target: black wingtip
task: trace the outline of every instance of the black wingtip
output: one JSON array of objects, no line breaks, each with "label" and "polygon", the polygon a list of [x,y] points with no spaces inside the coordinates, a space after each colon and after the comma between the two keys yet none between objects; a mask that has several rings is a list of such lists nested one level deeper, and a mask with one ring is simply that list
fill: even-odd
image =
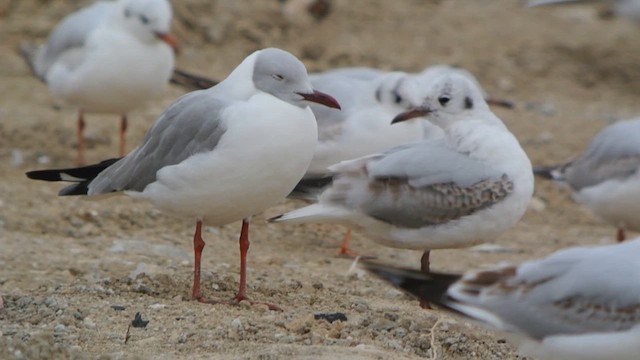
[{"label": "black wingtip", "polygon": [[559,166],[534,166],[533,169],[533,173],[537,176],[547,179],[554,180],[558,177],[553,174],[558,170]]},{"label": "black wingtip", "polygon": [[187,88],[191,90],[196,90],[207,89],[216,85],[220,82],[218,81],[198,75],[176,68],[175,67],[171,79],[171,83]]},{"label": "black wingtip", "polygon": [[460,279],[460,275],[440,273],[425,273],[420,271],[380,264],[367,261],[362,261],[365,269],[382,279],[407,292],[429,303],[436,304],[448,308],[449,297],[447,295],[447,291],[451,285]]},{"label": "black wingtip", "polygon": [[60,174],[60,170],[54,169],[49,169],[47,170],[37,170],[26,172],[26,176],[30,179],[36,180],[51,181],[62,181]]},{"label": "black wingtip", "polygon": [[284,214],[283,214],[267,219],[267,222],[272,223],[272,222],[276,222],[278,220],[283,217]]}]

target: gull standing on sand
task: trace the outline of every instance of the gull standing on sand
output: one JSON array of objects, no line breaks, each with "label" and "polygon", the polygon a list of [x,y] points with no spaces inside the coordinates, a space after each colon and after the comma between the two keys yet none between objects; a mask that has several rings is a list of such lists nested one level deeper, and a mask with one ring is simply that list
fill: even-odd
[{"label": "gull standing on sand", "polygon": [[338,104],[333,98],[312,88],[304,65],[290,53],[278,49],[271,48],[253,52],[223,81],[210,89],[191,92],[176,100],[158,119],[146,134],[143,143],[123,158],[108,160],[95,165],[73,169],[32,171],[26,174],[33,179],[55,181],[70,181],[76,183],[61,190],[60,195],[98,195],[122,192],[130,196],[149,200],[159,209],[173,215],[195,219],[194,251],[195,259],[192,297],[201,302],[211,302],[203,297],[200,290],[200,259],[205,244],[201,236],[202,225],[221,226],[242,219],[242,228],[239,241],[241,265],[239,291],[230,303],[235,304],[246,299],[246,257],[249,246],[248,230],[250,218],[286,197],[305,172],[313,155],[317,138],[317,125],[308,104],[314,102],[337,108]]},{"label": "gull standing on sand", "polygon": [[159,94],[165,89],[174,67],[174,50],[178,44],[170,32],[172,15],[171,4],[166,0],[120,0],[115,2],[99,1],[67,16],[53,29],[45,45],[37,46],[23,45],[22,52],[35,75],[45,82],[54,97],[78,108],[77,131],[77,163],[84,163],[84,112],[95,113],[117,114],[121,116],[119,152],[121,157],[126,153],[125,138],[127,126],[127,113]]},{"label": "gull standing on sand", "polygon": [[574,199],[579,203],[585,206],[599,218],[617,227],[617,240],[622,242],[625,238],[625,230],[640,231],[640,118],[631,120],[617,122],[606,127],[594,137],[584,153],[568,163],[547,167],[534,167],[534,173],[542,177],[555,180],[566,185],[572,190]]},{"label": "gull standing on sand", "polygon": [[490,328],[509,333],[508,339],[513,341],[523,355],[548,360],[638,360],[640,351],[640,238],[620,244],[595,247],[576,247],[559,251],[541,259],[526,262],[518,266],[502,266],[494,269],[469,272],[461,276],[446,274],[426,274],[416,271],[375,264],[365,265],[371,272],[427,302],[438,305],[446,310],[474,320]]},{"label": "gull standing on sand", "polygon": [[524,214],[533,192],[533,176],[530,161],[515,137],[490,110],[479,89],[463,76],[454,74],[441,77],[434,82],[422,105],[397,116],[392,122],[397,123],[423,116],[444,130],[444,137],[425,140],[392,148],[382,153],[340,163],[329,168],[335,173],[333,183],[320,195],[317,203],[276,217],[270,221],[343,223],[356,228],[383,245],[399,248],[424,250],[422,269],[429,272],[429,250],[470,246],[493,239],[514,225]]}]

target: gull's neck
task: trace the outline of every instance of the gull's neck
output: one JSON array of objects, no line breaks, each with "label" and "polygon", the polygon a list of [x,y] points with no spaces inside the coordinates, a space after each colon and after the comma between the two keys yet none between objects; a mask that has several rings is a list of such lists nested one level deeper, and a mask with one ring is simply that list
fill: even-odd
[{"label": "gull's neck", "polygon": [[229,98],[235,100],[247,100],[258,92],[253,82],[253,75],[255,60],[259,52],[258,50],[243,60],[222,82],[208,90],[214,93],[218,96]]}]

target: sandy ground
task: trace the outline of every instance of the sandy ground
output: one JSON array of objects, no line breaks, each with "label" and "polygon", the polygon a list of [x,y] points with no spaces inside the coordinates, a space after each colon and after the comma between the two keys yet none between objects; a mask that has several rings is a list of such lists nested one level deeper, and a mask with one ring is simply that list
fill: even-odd
[{"label": "sandy ground", "polygon": [[[145,203],[121,197],[95,202],[56,197],[57,185],[28,181],[23,172],[36,168],[72,165],[75,152],[75,109],[55,105],[44,85],[32,78],[14,49],[22,41],[42,40],[60,17],[83,2],[4,0],[0,4],[0,285],[5,307],[0,310],[0,358],[119,358],[316,359],[422,359],[517,359],[516,352],[503,338],[459,319],[420,309],[415,301],[360,271],[351,269],[351,260],[333,256],[344,228],[329,226],[290,226],[265,223],[263,219],[302,204],[286,202],[255,218],[249,260],[249,295],[282,305],[284,312],[271,312],[260,306],[203,305],[189,300],[192,271],[192,221],[166,217]],[[252,50],[270,45],[284,48],[299,56],[312,72],[337,66],[358,65],[417,71],[430,64],[451,62],[471,69],[492,94],[508,98],[519,104],[516,110],[495,109],[521,141],[534,163],[553,163],[574,156],[591,136],[610,121],[640,113],[637,95],[640,91],[640,46],[635,25],[619,19],[601,19],[596,8],[580,6],[531,10],[521,8],[517,1],[384,1],[336,0],[329,16],[321,21],[293,21],[283,16],[278,1],[180,0],[176,30],[184,48],[178,66],[221,78]],[[538,182],[532,207],[517,226],[494,241],[500,251],[458,250],[434,252],[432,269],[456,272],[504,261],[519,262],[571,245],[612,243],[614,231],[574,205],[564,191],[551,184]],[[207,228],[203,268],[205,293],[214,298],[231,298],[238,284],[238,222],[219,229]],[[116,153],[118,122],[114,117],[88,116],[89,162],[111,157]],[[132,112],[129,142],[135,145],[159,113],[184,90],[172,86],[163,97]],[[355,233],[352,247],[388,263],[419,265],[420,252],[386,249]],[[124,344],[125,330],[137,311],[150,323],[146,328],[132,328],[128,344]],[[330,323],[312,317],[321,312],[343,312],[349,320]]]}]

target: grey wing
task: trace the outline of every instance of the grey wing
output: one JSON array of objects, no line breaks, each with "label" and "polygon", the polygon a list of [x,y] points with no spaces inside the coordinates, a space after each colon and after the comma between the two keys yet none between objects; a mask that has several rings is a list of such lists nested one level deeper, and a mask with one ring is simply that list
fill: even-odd
[{"label": "grey wing", "polygon": [[623,179],[632,175],[639,171],[640,167],[640,119],[628,121],[619,122],[605,128],[593,138],[584,154],[563,168],[565,179],[576,191],[586,187],[596,185],[604,181],[614,179]]},{"label": "grey wing", "polygon": [[81,47],[85,44],[88,34],[100,25],[108,15],[109,11],[115,7],[115,3],[111,2],[100,1],[76,11],[64,18],[52,31],[44,47],[37,56],[35,64],[36,73],[41,77],[45,77],[47,72],[52,64],[64,53],[72,49]]},{"label": "grey wing", "polygon": [[366,160],[360,173],[349,170],[344,171],[336,180],[328,196],[334,201],[358,208],[366,214],[386,223],[408,228],[417,228],[445,223],[468,215],[497,203],[513,192],[513,182],[507,175],[498,171],[483,163],[449,149],[441,139],[414,143],[393,148],[385,154],[370,157]]},{"label": "grey wing", "polygon": [[89,195],[128,190],[137,191],[143,191],[145,187],[156,180],[157,172],[164,167],[178,164],[193,155],[213,150],[219,142],[226,130],[222,120],[221,116],[228,102],[212,96],[205,89],[186,94],[173,103],[158,119],[146,134],[142,144],[126,156],[102,172],[89,186]]}]

